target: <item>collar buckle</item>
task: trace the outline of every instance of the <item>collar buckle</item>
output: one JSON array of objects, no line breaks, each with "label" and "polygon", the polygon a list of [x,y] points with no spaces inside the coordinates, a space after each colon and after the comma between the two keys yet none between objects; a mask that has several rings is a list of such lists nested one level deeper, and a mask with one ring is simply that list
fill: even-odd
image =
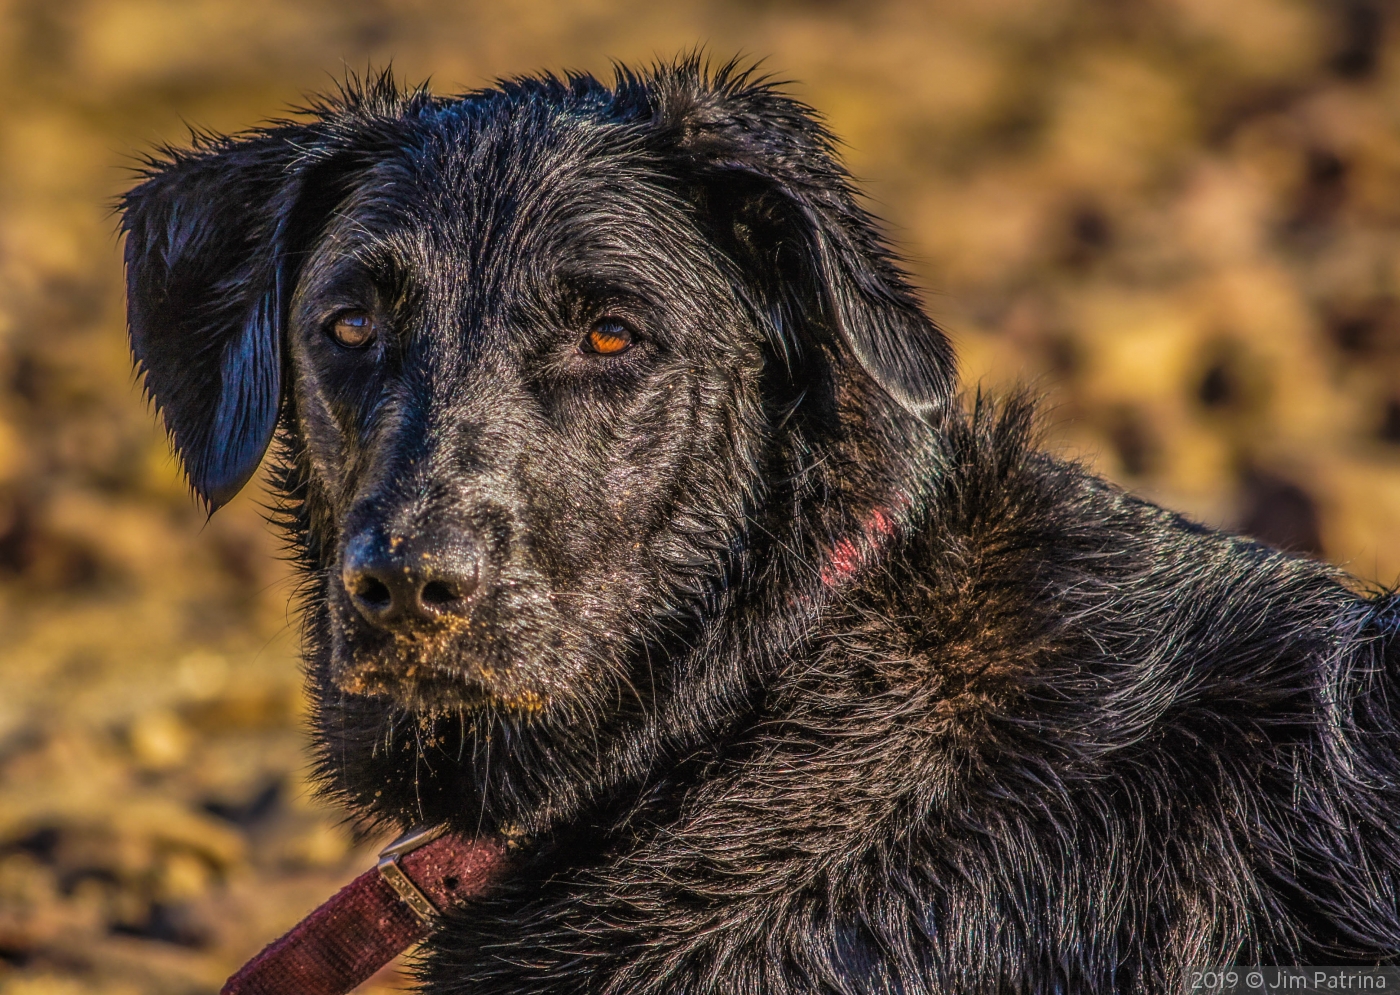
[{"label": "collar buckle", "polygon": [[424,846],[442,836],[449,828],[444,824],[430,827],[416,827],[401,836],[380,852],[377,869],[383,879],[424,923],[431,921],[441,912],[407,875],[399,865],[400,858]]}]

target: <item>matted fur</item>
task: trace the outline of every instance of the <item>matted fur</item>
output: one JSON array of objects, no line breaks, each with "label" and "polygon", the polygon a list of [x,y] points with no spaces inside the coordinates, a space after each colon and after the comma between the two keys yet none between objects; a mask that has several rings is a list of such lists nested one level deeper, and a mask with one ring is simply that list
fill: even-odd
[{"label": "matted fur", "polygon": [[[1400,957],[1396,596],[1366,593],[1338,570],[1184,521],[1036,448],[1029,402],[955,401],[952,353],[920,308],[811,111],[752,74],[687,60],[602,84],[590,77],[520,79],[455,99],[397,90],[387,75],[313,106],[304,119],[162,155],[124,202],[133,350],[199,495],[216,507],[248,480],[275,432],[285,528],[304,568],[308,669],[322,782],[366,826],[446,821],[464,832],[504,832],[517,843],[519,870],[497,896],[449,915],[420,957],[426,993],[1168,992],[1190,964],[1390,962]],[[399,542],[474,572],[472,594],[446,622],[385,629],[366,623],[345,584],[348,545]],[[376,316],[381,336],[362,352],[336,352],[324,329],[347,305]],[[576,346],[597,315],[623,315],[637,334],[631,351],[610,359]]]}]

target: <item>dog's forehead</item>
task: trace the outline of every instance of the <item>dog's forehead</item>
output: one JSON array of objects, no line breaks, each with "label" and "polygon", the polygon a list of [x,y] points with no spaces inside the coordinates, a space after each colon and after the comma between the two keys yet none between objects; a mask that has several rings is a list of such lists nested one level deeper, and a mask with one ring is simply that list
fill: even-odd
[{"label": "dog's forehead", "polygon": [[577,243],[580,229],[605,233],[651,228],[669,221],[677,206],[665,191],[664,177],[627,128],[563,111],[544,113],[533,109],[527,113],[485,115],[447,112],[420,124],[400,148],[380,154],[361,175],[339,217],[363,239],[382,240],[434,252],[468,253],[483,258],[506,242],[547,250],[553,241]]}]

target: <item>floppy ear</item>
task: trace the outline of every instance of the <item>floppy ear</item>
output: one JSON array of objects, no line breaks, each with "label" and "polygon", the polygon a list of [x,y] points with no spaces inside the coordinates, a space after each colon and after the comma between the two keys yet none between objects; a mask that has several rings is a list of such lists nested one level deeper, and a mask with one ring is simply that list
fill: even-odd
[{"label": "floppy ear", "polygon": [[[781,333],[790,336],[792,323],[840,341],[870,377],[905,409],[920,415],[949,402],[955,389],[956,367],[951,345],[927,316],[872,218],[857,202],[849,177],[834,153],[834,142],[811,109],[731,64],[709,77],[695,59],[659,73],[651,82],[653,121],[686,173],[699,183],[702,214],[707,214],[722,236],[732,239],[740,269],[758,288]],[[780,345],[789,351],[799,344],[786,338]]]},{"label": "floppy ear", "polygon": [[130,343],[148,394],[154,399],[193,488],[211,511],[232,499],[256,470],[276,428],[281,398],[283,323],[293,273],[289,232],[319,145],[325,145],[310,126],[285,125],[242,139],[203,139],[189,152],[168,152],[164,160],[152,161],[145,181],[125,195],[120,204],[125,245]]}]

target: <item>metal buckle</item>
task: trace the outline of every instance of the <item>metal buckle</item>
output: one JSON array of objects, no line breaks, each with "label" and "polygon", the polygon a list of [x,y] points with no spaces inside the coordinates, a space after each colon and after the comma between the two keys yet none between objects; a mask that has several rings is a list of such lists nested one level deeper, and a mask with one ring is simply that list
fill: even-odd
[{"label": "metal buckle", "polygon": [[446,824],[430,827],[418,827],[404,834],[380,852],[377,868],[381,876],[410,908],[426,923],[440,912],[398,865],[399,858],[418,849],[443,835],[447,830]]}]

